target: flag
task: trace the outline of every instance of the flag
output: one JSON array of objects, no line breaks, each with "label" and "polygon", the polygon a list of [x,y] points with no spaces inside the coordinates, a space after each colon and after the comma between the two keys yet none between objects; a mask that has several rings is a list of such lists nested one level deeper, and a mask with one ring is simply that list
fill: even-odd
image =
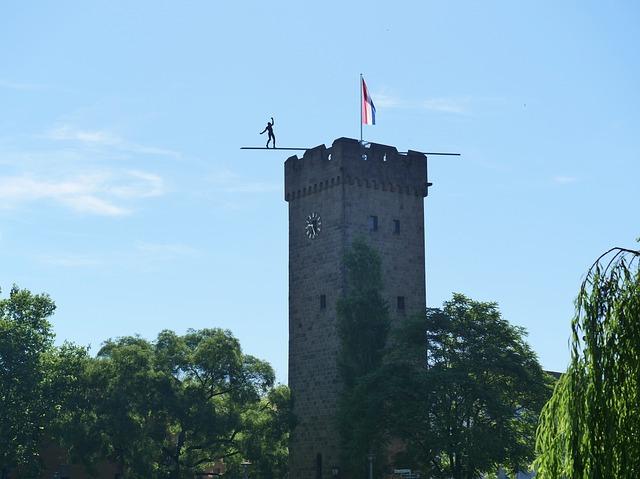
[{"label": "flag", "polygon": [[375,125],[375,107],[373,102],[371,98],[366,84],[364,78],[361,77],[362,87],[361,92],[362,90],[361,107],[362,114],[361,116],[362,124],[371,125]]}]

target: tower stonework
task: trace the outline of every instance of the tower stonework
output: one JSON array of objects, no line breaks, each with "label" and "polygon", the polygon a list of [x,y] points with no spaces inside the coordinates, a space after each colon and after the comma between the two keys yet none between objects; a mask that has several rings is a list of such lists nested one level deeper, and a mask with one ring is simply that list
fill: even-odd
[{"label": "tower stonework", "polygon": [[339,138],[328,149],[323,145],[307,150],[302,158],[290,157],[285,161],[285,199],[289,205],[289,380],[297,423],[290,440],[290,479],[328,479],[334,477],[331,470],[340,468],[340,441],[335,416],[341,386],[337,366],[339,343],[336,326],[336,301],[345,292],[346,281],[343,257],[353,240],[361,236],[378,252],[382,260],[383,294],[388,302],[392,325],[411,313],[424,311],[426,305],[424,223],[424,198],[427,194],[427,160],[423,153],[409,151],[402,155],[393,147],[373,143],[364,145],[353,139]]}]

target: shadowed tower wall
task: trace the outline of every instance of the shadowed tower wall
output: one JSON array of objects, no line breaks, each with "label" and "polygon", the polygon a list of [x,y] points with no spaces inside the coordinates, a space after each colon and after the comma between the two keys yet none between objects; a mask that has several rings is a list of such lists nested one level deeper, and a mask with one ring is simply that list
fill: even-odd
[{"label": "shadowed tower wall", "polygon": [[[302,158],[291,157],[285,161],[285,199],[289,205],[289,381],[298,423],[292,434],[290,444],[290,478],[295,479],[323,479],[332,477],[332,467],[340,468],[339,451],[340,440],[335,421],[337,401],[341,387],[336,362],[339,345],[336,328],[336,302],[345,290],[346,280],[343,259],[346,250],[355,238],[363,237],[381,255],[385,298],[388,302],[393,324],[401,321],[405,316],[425,309],[424,197],[427,193],[427,160],[423,154],[410,151],[406,154],[399,154],[396,148],[377,144],[362,145],[355,139],[339,138],[328,148],[322,145],[306,151]],[[307,237],[307,218],[315,213],[321,219],[320,232],[313,238]]]}]

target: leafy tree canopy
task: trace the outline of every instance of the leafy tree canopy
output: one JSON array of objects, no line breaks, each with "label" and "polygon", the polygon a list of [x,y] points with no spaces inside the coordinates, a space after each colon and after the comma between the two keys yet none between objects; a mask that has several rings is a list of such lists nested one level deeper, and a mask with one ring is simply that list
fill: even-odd
[{"label": "leafy tree canopy", "polygon": [[511,325],[501,317],[496,303],[474,301],[461,294],[454,294],[450,301],[445,302],[442,309],[428,309],[426,316],[413,318],[400,328],[382,375],[390,399],[386,402],[385,418],[390,435],[401,440],[404,447],[397,461],[422,470],[430,477],[465,479],[477,478],[482,473],[495,472],[500,465],[515,470],[532,462],[535,430],[539,412],[550,394],[549,377],[542,371],[535,354],[523,339],[526,335],[524,328]]},{"label": "leafy tree canopy", "polygon": [[361,239],[357,239],[347,252],[344,259],[347,272],[347,294],[339,299],[337,305],[337,326],[340,345],[338,363],[341,376],[347,388],[353,386],[358,379],[375,370],[381,363],[390,325],[388,307],[381,294],[382,286],[381,259],[376,252]]},{"label": "leafy tree canopy", "polygon": [[101,437],[100,454],[121,465],[123,473],[132,478],[191,478],[196,473],[205,470],[217,461],[244,455],[243,445],[251,424],[249,411],[260,408],[275,382],[273,370],[266,362],[242,353],[239,342],[229,331],[218,329],[191,330],[181,336],[167,330],[161,332],[154,343],[138,337],[125,337],[106,342],[89,368],[89,409],[95,418],[92,427],[83,432],[90,438]]},{"label": "leafy tree canopy", "polygon": [[0,475],[4,477],[12,470],[19,470],[24,476],[35,477],[40,469],[40,449],[48,434],[59,424],[78,383],[78,363],[86,354],[86,350],[66,343],[59,348],[54,347],[52,327],[49,320],[56,308],[54,302],[45,294],[33,294],[27,290],[13,286],[7,299],[0,299]]},{"label": "leafy tree canopy", "polygon": [[[288,466],[288,448],[289,432],[295,425],[295,419],[292,412],[289,387],[282,385],[278,385],[272,389],[256,404],[245,412],[244,417],[247,431],[242,434],[242,449],[244,453],[244,457],[252,463],[252,477],[263,479],[280,479],[287,476]],[[230,473],[240,476],[239,460],[231,463]]]},{"label": "leafy tree canopy", "polygon": [[124,478],[193,478],[195,473],[205,471],[218,461],[225,460],[232,468],[245,457],[253,461],[260,478],[285,477],[287,469],[287,440],[292,421],[288,387],[274,387],[274,373],[269,364],[242,352],[239,342],[229,331],[218,329],[189,330],[185,335],[163,330],[153,342],[133,335],[106,341],[94,359],[86,349],[67,343],[55,348],[50,318],[56,306],[47,295],[39,295],[14,287],[6,299],[0,300],[0,477],[38,477],[40,469],[39,453],[52,442],[66,448],[69,462],[83,463],[93,475],[96,465],[106,459],[118,465]]},{"label": "leafy tree canopy", "polygon": [[10,467],[23,466],[31,472],[37,471],[38,457],[38,442],[51,405],[46,401],[48,376],[45,356],[52,347],[52,338],[51,325],[48,320],[55,310],[55,304],[47,295],[35,295],[14,286],[11,290],[8,299],[0,299],[0,406],[0,465],[5,475]]},{"label": "leafy tree canopy", "polygon": [[561,477],[576,479],[613,477],[620,478],[640,478],[640,416],[638,412],[640,395],[640,251],[623,248],[612,248],[598,258],[589,270],[576,300],[576,312],[571,324],[571,364],[556,386],[553,396],[543,410],[536,443],[538,457],[536,461],[537,477],[553,479]]},{"label": "leafy tree canopy", "polygon": [[[337,326],[340,343],[338,366],[343,387],[338,403],[337,422],[341,437],[342,462],[345,474],[355,476],[365,474],[367,454],[374,453],[380,459],[384,441],[383,430],[379,427],[382,396],[372,387],[372,383],[368,378],[379,370],[383,360],[390,324],[388,306],[382,296],[382,284],[381,259],[377,253],[361,239],[357,239],[345,255],[344,262],[347,274],[347,292],[337,302]],[[376,461],[376,466],[380,466],[380,461]]]}]

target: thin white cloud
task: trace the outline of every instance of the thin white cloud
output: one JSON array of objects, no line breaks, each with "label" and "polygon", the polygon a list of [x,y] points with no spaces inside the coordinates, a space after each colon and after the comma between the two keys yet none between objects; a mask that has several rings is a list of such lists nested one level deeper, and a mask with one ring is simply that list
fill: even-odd
[{"label": "thin white cloud", "polygon": [[40,90],[44,88],[44,85],[29,83],[8,81],[6,80],[0,80],[0,88],[15,90],[28,91]]},{"label": "thin white cloud", "polygon": [[61,255],[47,255],[39,257],[38,260],[43,263],[49,265],[70,268],[99,266],[104,263],[102,260],[84,255],[63,254]]},{"label": "thin white cloud", "polygon": [[73,196],[58,198],[61,203],[67,205],[78,212],[106,216],[121,216],[130,214],[131,210],[117,205],[94,195],[80,195],[76,196]]},{"label": "thin white cloud", "polygon": [[52,140],[61,141],[77,141],[85,143],[91,143],[103,145],[117,145],[123,142],[121,139],[109,132],[101,130],[82,130],[66,125],[53,128],[46,132],[45,137]]},{"label": "thin white cloud", "polygon": [[138,200],[161,196],[167,194],[164,179],[156,173],[134,168],[123,170],[113,168],[113,160],[126,159],[128,163],[139,163],[143,155],[180,157],[179,153],[161,148],[129,142],[111,131],[102,129],[82,129],[69,124],[59,124],[38,137],[43,143],[34,148],[23,150],[12,148],[0,148],[0,165],[9,166],[0,175],[0,209],[14,209],[35,202],[52,202],[81,213],[105,216],[122,216],[132,213]]},{"label": "thin white cloud", "polygon": [[398,108],[403,107],[404,104],[402,100],[398,98],[384,93],[379,92],[371,95],[374,100],[375,107],[388,108]]},{"label": "thin white cloud", "polygon": [[67,124],[63,124],[50,129],[43,136],[50,140],[59,141],[76,142],[95,147],[115,148],[119,150],[137,154],[160,156],[165,156],[177,158],[181,157],[180,153],[172,150],[154,146],[144,145],[127,141],[114,133],[107,130],[95,130],[83,129]]},{"label": "thin white cloud", "polygon": [[447,113],[460,114],[466,114],[470,113],[472,100],[468,97],[450,97],[430,98],[423,100],[413,101],[403,99],[395,95],[387,93],[383,91],[372,92],[373,101],[376,106],[385,109],[393,109],[397,108],[406,109],[423,109]]},{"label": "thin white cloud", "polygon": [[552,181],[557,184],[563,184],[561,185],[575,183],[577,180],[577,178],[572,176],[554,176],[553,178],[552,176]]},{"label": "thin white cloud", "polygon": [[100,180],[95,176],[81,176],[72,180],[62,181],[52,181],[40,180],[27,176],[15,177],[0,177],[0,198],[7,202],[16,201],[24,201],[35,200],[45,198],[58,198],[85,194],[95,189],[95,183]]},{"label": "thin white cloud", "polygon": [[3,208],[14,208],[24,204],[39,201],[53,201],[66,206],[78,212],[106,216],[121,216],[131,213],[130,208],[120,204],[116,200],[144,198],[161,195],[164,191],[162,178],[154,174],[136,171],[118,175],[108,172],[98,172],[90,174],[79,175],[69,178],[53,180],[49,179],[42,179],[26,174],[19,176],[0,177],[0,202]]},{"label": "thin white cloud", "polygon": [[114,186],[108,188],[108,192],[115,196],[122,198],[144,198],[160,196],[165,193],[165,188],[163,179],[158,175],[151,173],[140,171],[128,171],[128,183]]}]

